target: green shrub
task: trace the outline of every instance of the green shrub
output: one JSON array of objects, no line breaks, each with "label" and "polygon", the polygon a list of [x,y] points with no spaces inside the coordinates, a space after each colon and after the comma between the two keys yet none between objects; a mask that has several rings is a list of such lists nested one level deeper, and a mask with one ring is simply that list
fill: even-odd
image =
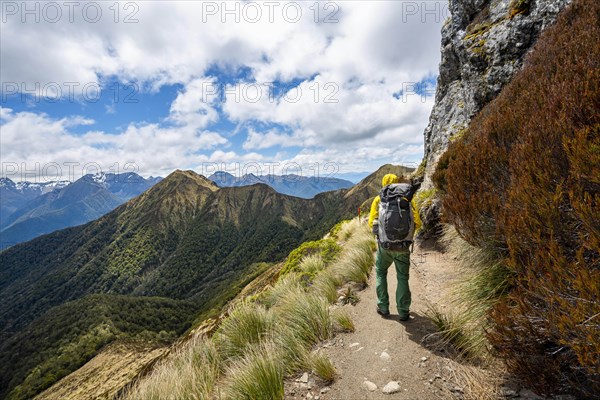
[{"label": "green shrub", "polygon": [[444,215],[468,242],[503,260],[510,271],[510,293],[495,304],[491,312],[490,340],[496,352],[504,358],[510,371],[541,393],[572,392],[584,398],[600,392],[600,338],[597,319],[600,312],[600,218],[597,213],[600,200],[600,105],[600,67],[600,3],[593,0],[576,0],[559,17],[556,23],[541,35],[523,68],[498,96],[475,117],[463,138],[454,142],[440,162],[435,178],[439,189],[447,192],[443,202]]},{"label": "green shrub", "polygon": [[301,262],[303,258],[309,255],[318,254],[320,255],[324,263],[330,263],[340,251],[340,247],[333,237],[316,241],[306,242],[296,249],[291,252],[288,257],[284,266],[281,271],[282,276],[292,272],[298,271]]}]

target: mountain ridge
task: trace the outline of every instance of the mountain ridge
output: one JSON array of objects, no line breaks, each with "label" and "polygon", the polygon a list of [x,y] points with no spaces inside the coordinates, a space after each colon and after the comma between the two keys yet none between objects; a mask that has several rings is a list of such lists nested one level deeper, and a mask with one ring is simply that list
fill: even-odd
[{"label": "mountain ridge", "polygon": [[[138,195],[159,182],[163,178],[150,178],[146,179],[132,172],[120,174],[88,174],[74,182],[62,187],[57,187],[50,191],[31,198],[15,210],[7,214],[3,214],[0,223],[0,242],[3,248],[14,245],[57,230],[86,223],[104,215],[126,201]],[[9,210],[8,205],[2,205],[5,211]],[[2,203],[6,203],[3,195]]]},{"label": "mountain ridge", "polygon": [[[189,326],[190,316],[206,315],[210,310],[221,306],[241,289],[241,282],[254,273],[260,263],[278,261],[304,241],[318,239],[339,220],[354,215],[356,208],[363,200],[364,190],[324,192],[309,200],[285,195],[262,183],[244,187],[219,188],[210,180],[192,171],[177,170],[141,195],[128,201],[102,217],[87,224],[58,231],[15,246],[0,253],[0,262],[9,267],[0,271],[0,295],[7,300],[0,305],[0,323],[4,345],[0,345],[1,365],[10,365],[6,357],[15,357],[9,345],[15,337],[24,337],[20,334],[51,310],[68,302],[79,301],[93,295],[122,295],[139,298],[142,303],[149,298],[188,302],[194,306],[177,317],[176,331]],[[1,371],[12,378],[2,381],[2,394],[15,387],[36,364],[37,352],[21,354],[11,362],[17,372]],[[40,391],[46,381],[41,378],[28,383],[34,392]],[[59,348],[43,353],[51,359]],[[106,297],[108,304],[118,302],[116,298]],[[396,167],[399,174],[404,170]],[[147,310],[150,319],[152,310]]]},{"label": "mountain ridge", "polygon": [[246,186],[258,183],[266,184],[278,192],[285,194],[303,198],[312,198],[316,195],[323,192],[342,189],[347,189],[355,185],[352,182],[338,178],[324,177],[307,177],[295,174],[281,175],[268,174],[259,176],[251,173],[238,177],[224,171],[218,171],[207,177],[221,187],[237,187]]}]

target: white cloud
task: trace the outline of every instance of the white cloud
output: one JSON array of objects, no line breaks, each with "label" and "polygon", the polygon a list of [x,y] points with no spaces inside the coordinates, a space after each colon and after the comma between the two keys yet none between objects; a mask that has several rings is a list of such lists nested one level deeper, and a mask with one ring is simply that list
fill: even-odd
[{"label": "white cloud", "polygon": [[[142,173],[155,175],[166,174],[177,168],[211,159],[203,153],[229,145],[229,141],[217,133],[209,131],[197,130],[195,126],[162,127],[157,124],[129,125],[123,133],[118,135],[95,131],[91,131],[80,135],[73,133],[68,129],[88,124],[92,121],[80,117],[66,118],[55,120],[47,115],[28,112],[15,113],[2,107],[2,116],[0,157],[3,161],[3,174],[16,169],[16,179],[21,181],[24,171],[38,171],[38,175],[44,175],[45,166],[58,163],[63,169],[61,179],[76,179],[86,172],[86,165],[98,166],[105,171],[124,168],[125,164],[130,163],[137,166]],[[71,172],[67,166],[77,162],[77,166]],[[42,180],[48,177],[38,176]],[[73,172],[72,176],[65,176]]]},{"label": "white cloud", "polygon": [[263,133],[255,131],[251,127],[248,131],[248,135],[243,147],[246,150],[257,150],[270,148],[276,146],[287,147],[296,146],[300,146],[304,144],[304,140],[301,137],[280,133],[275,128]]},{"label": "white cloud", "polygon": [[179,93],[177,97],[170,106],[170,119],[181,125],[187,125],[191,127],[205,128],[209,123],[218,121],[218,112],[209,104],[215,103],[217,99],[215,96],[217,83],[215,79],[202,78],[193,80],[186,86],[184,91]]},{"label": "white cloud", "polygon": [[[85,117],[58,118],[36,112],[16,112],[2,107],[2,158],[29,162],[33,160],[100,160],[106,163],[134,159],[147,174],[155,174],[204,162],[265,160],[260,151],[299,146],[305,150],[286,159],[291,162],[336,161],[348,169],[363,170],[394,160],[418,160],[422,151],[422,132],[427,123],[433,101],[422,102],[416,95],[404,102],[393,97],[405,84],[436,73],[439,60],[440,29],[446,7],[432,13],[432,2],[401,2],[392,0],[367,2],[348,1],[330,2],[335,8],[325,8],[326,2],[319,2],[320,23],[314,22],[315,2],[290,2],[302,6],[302,18],[295,23],[283,17],[285,2],[277,3],[271,23],[266,3],[256,3],[263,14],[260,22],[252,23],[244,19],[243,10],[252,11],[250,2],[162,2],[118,2],[119,15],[115,14],[114,2],[95,2],[103,6],[102,17],[97,23],[85,22],[80,9],[76,10],[73,23],[68,21],[66,8],[59,23],[21,21],[21,15],[2,15],[0,80],[30,89],[53,82],[97,83],[105,76],[114,76],[123,81],[138,81],[155,90],[166,84],[180,83],[184,86],[170,106],[168,119],[159,124],[130,123],[122,133],[98,132],[76,135],[71,130],[93,122]],[[243,99],[235,102],[230,94],[223,105],[210,96],[216,77],[206,77],[207,69],[215,64],[226,71],[248,66],[258,85],[280,80],[314,77],[298,86],[303,93],[297,101],[271,101],[265,93],[257,103]],[[236,148],[220,134],[211,131],[212,126],[224,115],[240,126],[268,126],[265,130],[251,128]],[[233,14],[223,15],[222,6],[240,9],[240,21],[235,23]],[[333,10],[338,23],[324,23],[324,19]],[[210,3],[221,8],[215,15],[208,12]],[[270,123],[285,126],[285,133],[271,128]],[[125,23],[124,18],[130,14],[138,23]]]}]

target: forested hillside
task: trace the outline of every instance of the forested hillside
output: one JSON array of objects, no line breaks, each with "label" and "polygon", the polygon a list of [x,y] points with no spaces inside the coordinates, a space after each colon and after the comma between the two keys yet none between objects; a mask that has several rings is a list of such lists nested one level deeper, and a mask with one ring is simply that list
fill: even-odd
[{"label": "forested hillside", "polygon": [[[309,200],[285,196],[262,184],[236,188],[219,188],[211,181],[190,171],[176,171],[151,189],[101,218],[85,225],[60,231],[11,248],[1,253],[0,292],[4,300],[0,307],[0,324],[2,328],[2,392],[5,396],[25,379],[25,384],[11,394],[10,398],[26,398],[43,389],[90,358],[101,346],[117,338],[171,340],[190,326],[193,320],[200,320],[234,296],[250,278],[262,271],[263,263],[281,260],[303,241],[319,238],[340,219],[353,215],[364,198],[375,194],[369,183],[374,179],[367,178],[351,191],[327,192]],[[89,314],[83,319],[68,319],[62,324],[60,315]],[[74,345],[86,351],[63,354],[64,347]],[[142,311],[131,315],[123,310],[135,306]],[[385,166],[384,170],[404,171],[399,167]],[[169,321],[151,323],[165,317],[169,313]],[[90,311],[90,307],[102,309],[102,313]]]}]

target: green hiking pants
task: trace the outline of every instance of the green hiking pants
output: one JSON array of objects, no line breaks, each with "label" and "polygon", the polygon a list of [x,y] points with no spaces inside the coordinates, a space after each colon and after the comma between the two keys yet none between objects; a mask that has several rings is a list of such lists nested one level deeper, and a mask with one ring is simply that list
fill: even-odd
[{"label": "green hiking pants", "polygon": [[389,299],[387,281],[387,274],[389,266],[394,262],[397,276],[396,303],[398,312],[400,317],[408,316],[411,303],[411,294],[408,282],[409,278],[410,254],[410,250],[399,251],[387,250],[379,246],[377,251],[376,264],[376,290],[378,301],[377,306],[382,312],[389,311]]}]

